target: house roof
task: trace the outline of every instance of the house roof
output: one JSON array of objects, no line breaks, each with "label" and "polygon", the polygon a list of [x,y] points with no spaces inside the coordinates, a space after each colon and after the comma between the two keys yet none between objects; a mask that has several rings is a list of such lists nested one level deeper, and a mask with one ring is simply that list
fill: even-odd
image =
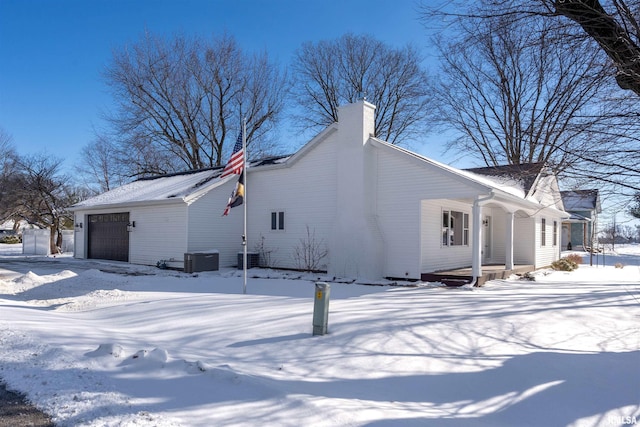
[{"label": "house roof", "polygon": [[173,199],[177,201],[185,201],[190,196],[200,191],[205,187],[213,187],[227,181],[213,180],[219,177],[222,171],[222,167],[214,168],[142,178],[80,202],[72,206],[71,210],[109,205],[120,205],[144,202],[165,201]]},{"label": "house roof", "polygon": [[562,191],[561,194],[565,210],[570,211],[592,211],[601,212],[599,193],[598,189],[587,189],[583,190]]},{"label": "house roof", "polygon": [[[188,203],[199,195],[227,182],[232,176],[222,180],[218,179],[222,171],[222,167],[212,168],[143,178],[75,204],[69,210],[77,210],[107,206],[149,203],[176,202]],[[498,191],[524,201],[544,166],[540,163],[468,169],[464,170],[453,167],[375,138],[370,138],[374,142],[398,151],[444,170],[478,186]],[[306,153],[312,147],[323,140],[334,131],[334,127],[330,126],[314,138],[293,155],[272,156],[250,162],[246,169],[288,167]]]},{"label": "house roof", "polygon": [[[203,191],[208,191],[230,180],[233,176],[220,180],[219,179],[223,169],[221,166],[192,171],[187,171],[141,178],[137,180],[80,202],[72,206],[71,210],[117,205],[129,205],[143,203],[169,201],[183,202],[187,203]],[[249,162],[247,169],[284,163],[290,156],[284,156],[273,156]]]},{"label": "house roof", "polygon": [[540,175],[544,167],[544,163],[527,163],[529,164],[508,165],[485,167],[464,169],[467,171],[477,174],[494,178],[500,181],[521,187],[525,194],[529,194],[537,179]]}]

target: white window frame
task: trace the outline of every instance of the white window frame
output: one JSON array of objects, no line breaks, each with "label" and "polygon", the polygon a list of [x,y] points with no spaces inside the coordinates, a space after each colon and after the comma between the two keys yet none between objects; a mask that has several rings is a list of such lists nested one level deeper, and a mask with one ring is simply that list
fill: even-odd
[{"label": "white window frame", "polygon": [[546,218],[541,218],[541,235],[540,233],[541,245],[542,247],[546,246]]},{"label": "white window frame", "polygon": [[285,211],[274,210],[270,212],[270,230],[273,232],[284,232],[286,223],[285,218]]},{"label": "white window frame", "polygon": [[452,209],[442,209],[441,216],[441,247],[462,246],[469,246],[469,213]]}]

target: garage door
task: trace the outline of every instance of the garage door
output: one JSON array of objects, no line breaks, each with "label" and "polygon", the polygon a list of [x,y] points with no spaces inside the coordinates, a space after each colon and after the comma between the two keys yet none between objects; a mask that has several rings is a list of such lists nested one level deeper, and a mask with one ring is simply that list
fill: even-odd
[{"label": "garage door", "polygon": [[103,259],[121,261],[129,261],[129,235],[127,228],[129,221],[129,212],[119,213],[89,215],[88,220],[89,225],[88,234],[88,258],[97,259]]}]

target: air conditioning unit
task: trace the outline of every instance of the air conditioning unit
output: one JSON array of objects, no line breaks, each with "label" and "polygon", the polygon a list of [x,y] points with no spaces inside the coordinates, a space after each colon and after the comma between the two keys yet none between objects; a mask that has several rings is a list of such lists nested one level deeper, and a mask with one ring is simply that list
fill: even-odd
[{"label": "air conditioning unit", "polygon": [[196,252],[192,253],[184,253],[184,273],[191,273],[205,271],[215,271],[219,270],[219,253],[215,252]]},{"label": "air conditioning unit", "polygon": [[[259,267],[260,259],[259,253],[255,252],[247,252],[247,267],[248,269],[256,267]],[[243,252],[239,252],[237,255],[237,261],[238,269],[241,270],[243,269]]]}]

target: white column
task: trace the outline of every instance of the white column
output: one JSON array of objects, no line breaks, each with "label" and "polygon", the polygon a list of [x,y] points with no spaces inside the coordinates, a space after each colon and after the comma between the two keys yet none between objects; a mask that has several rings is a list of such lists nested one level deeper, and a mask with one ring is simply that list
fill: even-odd
[{"label": "white column", "polygon": [[482,209],[477,201],[473,204],[472,213],[472,223],[473,227],[472,240],[472,276],[475,278],[482,275],[481,258],[482,234],[481,232],[482,228],[481,214]]},{"label": "white column", "polygon": [[506,225],[506,234],[505,257],[505,270],[512,270],[514,267],[513,253],[514,221],[514,212],[507,212]]}]

